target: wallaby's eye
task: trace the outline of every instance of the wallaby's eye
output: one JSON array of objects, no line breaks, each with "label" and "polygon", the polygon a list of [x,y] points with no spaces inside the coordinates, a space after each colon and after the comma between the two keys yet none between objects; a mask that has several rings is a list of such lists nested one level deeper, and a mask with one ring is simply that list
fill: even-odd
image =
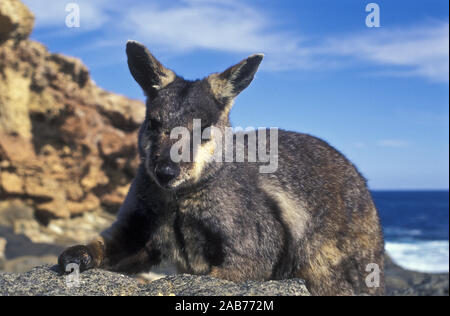
[{"label": "wallaby's eye", "polygon": [[208,125],[205,125],[201,127],[202,142],[203,141],[208,141],[206,140],[210,139],[211,135],[211,129],[209,129],[209,130],[205,132],[205,131],[208,127],[212,127]]},{"label": "wallaby's eye", "polygon": [[209,127],[211,126],[207,124],[201,124],[201,131],[203,135],[204,130]]},{"label": "wallaby's eye", "polygon": [[162,125],[160,122],[154,119],[151,119],[148,121],[147,128],[150,131],[159,131],[161,129]]}]

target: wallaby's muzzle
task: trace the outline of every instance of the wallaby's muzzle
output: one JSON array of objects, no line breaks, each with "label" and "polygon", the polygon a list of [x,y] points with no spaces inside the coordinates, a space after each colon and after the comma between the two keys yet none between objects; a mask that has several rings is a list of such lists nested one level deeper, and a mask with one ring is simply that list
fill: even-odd
[{"label": "wallaby's muzzle", "polygon": [[172,162],[161,162],[163,163],[158,163],[155,168],[155,174],[160,184],[164,186],[168,184],[171,180],[175,179],[180,173],[180,169],[177,164],[176,164]]}]

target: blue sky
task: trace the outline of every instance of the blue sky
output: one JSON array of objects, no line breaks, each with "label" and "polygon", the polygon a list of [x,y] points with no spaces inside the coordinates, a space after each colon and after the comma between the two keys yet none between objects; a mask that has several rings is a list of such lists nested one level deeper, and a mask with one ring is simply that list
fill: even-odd
[{"label": "blue sky", "polygon": [[[80,28],[67,28],[65,6],[69,2],[49,0],[24,0],[36,15],[36,27],[32,37],[48,46],[51,51],[79,57],[89,67],[93,79],[103,88],[134,98],[143,99],[143,94],[128,72],[124,49],[127,39],[143,42],[168,67],[187,79],[196,79],[224,69],[253,53],[264,52],[266,56],[253,84],[237,98],[231,117],[234,126],[273,126],[307,133],[323,138],[349,157],[369,180],[372,189],[449,189],[449,3],[443,0],[403,1],[320,0],[290,1],[256,0],[178,0],[174,1],[116,0],[88,0],[70,1],[80,6]],[[370,1],[379,4],[381,28],[368,28],[365,23],[366,16],[365,7]]]}]

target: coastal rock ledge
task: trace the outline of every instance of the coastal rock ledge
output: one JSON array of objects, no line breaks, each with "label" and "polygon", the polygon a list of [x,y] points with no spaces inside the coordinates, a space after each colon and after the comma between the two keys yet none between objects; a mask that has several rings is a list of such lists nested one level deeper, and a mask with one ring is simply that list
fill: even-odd
[{"label": "coastal rock ledge", "polygon": [[281,295],[286,296],[306,296],[310,295],[303,281],[298,279],[278,281],[235,283],[206,276],[197,276],[184,274],[168,276],[150,283],[144,284],[133,278],[104,270],[91,270],[80,274],[80,286],[69,288],[66,284],[66,277],[59,275],[57,268],[50,266],[39,266],[26,273],[20,274],[0,273],[0,296],[77,296],[81,295],[98,296],[123,296],[127,295],[140,296],[255,296]]}]

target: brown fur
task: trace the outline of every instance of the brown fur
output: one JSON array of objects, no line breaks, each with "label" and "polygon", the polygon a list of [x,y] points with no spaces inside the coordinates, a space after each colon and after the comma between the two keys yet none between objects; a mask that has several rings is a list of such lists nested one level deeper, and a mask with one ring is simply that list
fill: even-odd
[{"label": "brown fur", "polygon": [[[305,134],[283,131],[278,132],[278,169],[272,173],[259,173],[262,163],[240,162],[223,163],[210,160],[214,150],[214,141],[206,141],[198,145],[198,161],[173,163],[168,153],[175,141],[166,137],[174,127],[185,126],[192,135],[193,119],[202,119],[202,127],[213,126],[223,130],[230,125],[228,114],[235,97],[251,83],[263,55],[253,55],[221,73],[212,75],[203,80],[189,81],[177,76],[167,76],[168,71],[140,44],[132,42],[127,45],[128,62],[133,76],[148,95],[147,117],[140,132],[139,145],[142,163],[116,221],[111,228],[102,233],[102,238],[86,246],[76,246],[68,249],[59,257],[59,264],[64,270],[68,263],[79,263],[82,270],[97,267],[133,273],[147,270],[163,261],[172,261],[184,272],[209,275],[233,281],[282,279],[295,277],[304,279],[310,292],[315,295],[383,295],[384,285],[382,273],[380,287],[372,289],[366,285],[367,265],[375,262],[383,272],[383,237],[377,213],[365,181],[354,166],[340,153],[322,140]],[[171,172],[169,178],[157,172],[162,164]],[[243,135],[233,135],[234,139],[245,143]]]}]

